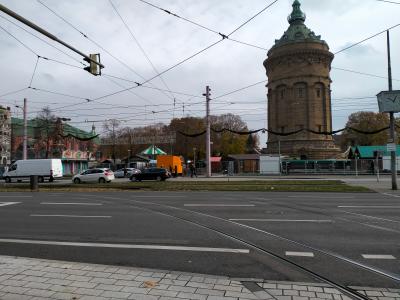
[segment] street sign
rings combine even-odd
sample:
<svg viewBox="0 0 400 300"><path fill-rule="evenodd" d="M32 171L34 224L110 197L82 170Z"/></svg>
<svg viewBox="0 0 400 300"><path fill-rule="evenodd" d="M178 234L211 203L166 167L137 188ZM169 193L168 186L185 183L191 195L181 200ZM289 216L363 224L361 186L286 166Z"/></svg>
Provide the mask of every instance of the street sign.
<svg viewBox="0 0 400 300"><path fill-rule="evenodd" d="M396 151L396 147L397 148L395 143L391 143L387 144L387 151L390 152Z"/></svg>
<svg viewBox="0 0 400 300"><path fill-rule="evenodd" d="M378 100L379 111L382 112L400 112L400 90L395 90L397 91L384 91L380 92L377 96Z"/></svg>

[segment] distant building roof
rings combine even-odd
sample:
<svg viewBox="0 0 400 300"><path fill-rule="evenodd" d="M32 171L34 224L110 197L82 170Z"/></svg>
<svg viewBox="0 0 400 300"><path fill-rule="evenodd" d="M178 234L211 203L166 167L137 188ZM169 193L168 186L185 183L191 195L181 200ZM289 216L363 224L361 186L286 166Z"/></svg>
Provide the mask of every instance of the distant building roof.
<svg viewBox="0 0 400 300"><path fill-rule="evenodd" d="M228 155L228 159L229 158L236 160L258 160L260 159L260 155L258 154L238 154L236 155Z"/></svg>
<svg viewBox="0 0 400 300"><path fill-rule="evenodd" d="M63 123L63 135L66 137L73 137L79 140L85 141L90 140L96 143L100 143L98 135L93 132L87 132L78 128L72 126L66 123ZM23 119L17 118L12 118L12 128L14 136L23 136L23 125L24 127ZM38 119L32 119L28 121L28 136L33 137L35 136L35 128L36 130L40 129L40 125ZM51 125L55 127L55 124Z"/></svg>
<svg viewBox="0 0 400 300"><path fill-rule="evenodd" d="M361 146L351 147L351 149L349 152L349 157L353 157L357 152L359 158L374 158L375 155L374 155L376 151L380 151L382 156L390 156L390 152L387 151L387 149L386 145L381 145L377 146ZM400 145L397 145L396 155L400 157Z"/></svg>

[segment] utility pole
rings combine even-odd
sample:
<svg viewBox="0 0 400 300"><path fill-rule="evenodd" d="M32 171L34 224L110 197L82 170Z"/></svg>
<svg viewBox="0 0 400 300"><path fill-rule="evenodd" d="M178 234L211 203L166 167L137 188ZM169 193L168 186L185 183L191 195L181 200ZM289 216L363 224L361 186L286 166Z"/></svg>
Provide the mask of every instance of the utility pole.
<svg viewBox="0 0 400 300"><path fill-rule="evenodd" d="M23 160L27 160L28 159L27 154L27 144L28 140L27 123L27 99L25 98L24 97L23 115L24 125L23 142Z"/></svg>
<svg viewBox="0 0 400 300"><path fill-rule="evenodd" d="M203 94L206 98L206 177L211 177L211 161L210 157L211 153L211 136L210 115L210 93L211 89L208 85L206 88L206 92L207 93Z"/></svg>
<svg viewBox="0 0 400 300"><path fill-rule="evenodd" d="M392 184L392 190L396 190L398 189L397 182L397 167L396 169L397 159L396 155L397 145L395 128L395 124L394 111L390 112L390 142L396 145L395 151L391 151L391 162ZM389 91L393 91L392 84L392 76L391 63L390 42L390 34L388 29L387 31L387 44L388 66L388 77Z"/></svg>

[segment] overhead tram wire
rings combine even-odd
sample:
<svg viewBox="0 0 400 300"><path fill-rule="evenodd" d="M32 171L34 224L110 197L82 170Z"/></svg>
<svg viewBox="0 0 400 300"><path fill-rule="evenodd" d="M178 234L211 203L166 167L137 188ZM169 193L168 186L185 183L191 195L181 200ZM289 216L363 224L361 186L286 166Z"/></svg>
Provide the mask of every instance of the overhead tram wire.
<svg viewBox="0 0 400 300"><path fill-rule="evenodd" d="M159 72L146 52L138 40L133 32L133 30L129 27L127 23L120 13L117 8L112 1L113 0L109 0L109 2L114 10L129 33L131 37L138 47L156 74L159 74ZM162 76L160 76L160 79L163 84L167 89L173 98L174 99L175 99L175 95L171 92L169 87Z"/></svg>
<svg viewBox="0 0 400 300"><path fill-rule="evenodd" d="M113 96L127 91L138 87L144 84L148 83L162 75L172 70L186 62L215 46L226 39L231 35L236 32L251 21L262 13L264 12L277 2L280 0L276 0L272 2L272 3L268 5L259 12L233 30L231 33L219 40L204 48L192 55L184 59L179 62L156 75L149 79L143 82L129 88L112 93L99 97L93 100L101 99Z"/></svg>
<svg viewBox="0 0 400 300"><path fill-rule="evenodd" d="M383 2L387 3L396 4L400 5L400 2L397 2L385 0L377 0L375 1Z"/></svg>
<svg viewBox="0 0 400 300"><path fill-rule="evenodd" d="M24 28L18 24L1 15L0 14L0 18L2 18L8 22L12 24L22 30L29 34L37 39L38 39L44 43L60 52L73 60L79 63L83 66L86 67L86 64L85 64L71 55L55 46L33 33Z"/></svg>
<svg viewBox="0 0 400 300"><path fill-rule="evenodd" d="M336 55L348 50L363 43L380 35L385 33L389 30L393 29L399 26L400 26L400 23L399 23L384 30L366 38L362 40L344 48L334 53L334 55Z"/></svg>
<svg viewBox="0 0 400 300"><path fill-rule="evenodd" d="M175 13L144 0L137 0L145 4L157 9L177 18L210 32L218 35L224 38L226 38L234 42L256 48L266 51L267 51L267 49L262 47L245 42L230 38L229 35L226 35L220 32L209 27L181 16ZM262 11L258 14L260 14L264 11ZM253 18L257 16L257 15L253 17Z"/></svg>
<svg viewBox="0 0 400 300"><path fill-rule="evenodd" d="M146 78L140 74L127 64L120 59L115 55L113 54L99 43L80 30L70 22L63 17L40 0L37 0L37 2L47 9L53 14L64 22L80 34L85 38L98 47L102 50L119 63L125 67L134 74L143 80L146 80ZM162 93L169 98L171 97L167 94L168 93L163 92Z"/></svg>
<svg viewBox="0 0 400 300"><path fill-rule="evenodd" d="M132 83L138 84L138 83L132 80L116 76L105 73L103 73L102 76L108 77ZM185 96L196 98L204 98L204 96L199 95L195 95L182 92L174 91L173 89L172 93L180 95ZM151 86L147 86L142 84L141 87L144 88L156 90L167 91L169 90L166 90Z"/></svg>

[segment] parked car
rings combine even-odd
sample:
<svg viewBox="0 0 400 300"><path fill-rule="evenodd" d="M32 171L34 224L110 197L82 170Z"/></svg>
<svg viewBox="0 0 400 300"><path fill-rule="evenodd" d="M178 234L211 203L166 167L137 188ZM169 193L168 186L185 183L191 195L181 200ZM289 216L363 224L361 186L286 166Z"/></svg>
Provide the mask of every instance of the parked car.
<svg viewBox="0 0 400 300"><path fill-rule="evenodd" d="M138 169L132 168L127 168L125 169L120 169L114 172L115 178L122 178L126 177L129 178L133 175L142 172ZM125 172L126 169L126 174Z"/></svg>
<svg viewBox="0 0 400 300"><path fill-rule="evenodd" d="M38 182L44 182L47 178L51 183L56 179L63 177L63 172L62 161L59 159L33 159L29 160L18 160L11 165L8 170L4 172L2 176L6 183L10 183L14 179L20 180L29 178L32 175L38 175Z"/></svg>
<svg viewBox="0 0 400 300"><path fill-rule="evenodd" d="M92 169L86 170L79 174L75 175L72 179L73 183L78 184L84 182L89 182L108 183L115 179L114 173L109 169L103 168L95 168L97 169Z"/></svg>
<svg viewBox="0 0 400 300"><path fill-rule="evenodd" d="M144 169L141 173L133 174L130 178L131 181L135 181L150 180L164 181L169 178L171 177L171 175L169 171L163 168L146 168L148 169Z"/></svg>

